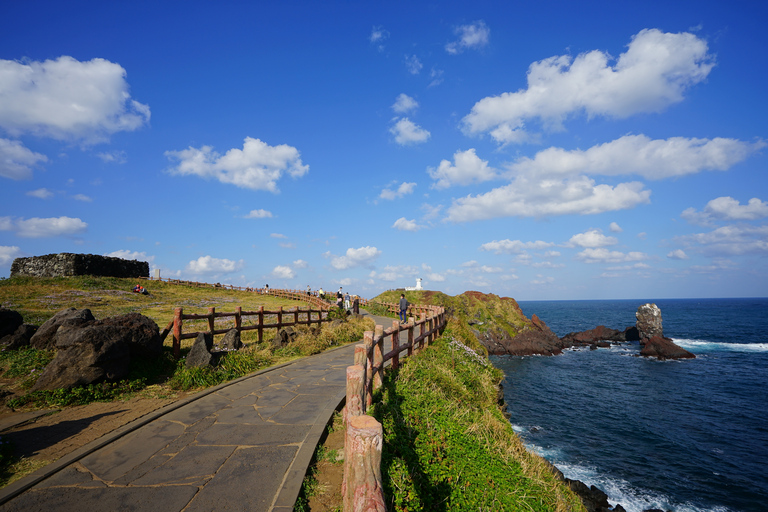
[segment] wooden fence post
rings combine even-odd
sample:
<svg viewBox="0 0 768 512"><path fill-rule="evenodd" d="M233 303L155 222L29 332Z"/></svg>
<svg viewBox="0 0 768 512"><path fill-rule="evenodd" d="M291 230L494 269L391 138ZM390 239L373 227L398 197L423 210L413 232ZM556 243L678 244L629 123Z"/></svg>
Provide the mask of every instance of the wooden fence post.
<svg viewBox="0 0 768 512"><path fill-rule="evenodd" d="M176 307L174 313L173 336L173 350L174 356L177 360L180 356L180 346L182 330L182 321L183 307Z"/></svg>
<svg viewBox="0 0 768 512"><path fill-rule="evenodd" d="M346 368L346 403L344 411L344 415L345 425L348 425L349 418L362 415L365 411L365 367L358 365L353 365Z"/></svg>
<svg viewBox="0 0 768 512"><path fill-rule="evenodd" d="M408 347L407 354L409 357L413 355L414 330L415 323L413 317L410 320L410 326L408 329Z"/></svg>
<svg viewBox="0 0 768 512"><path fill-rule="evenodd" d="M264 314L264 307L263 305L259 307L258 322L258 341L260 344L263 340L263 336Z"/></svg>
<svg viewBox="0 0 768 512"><path fill-rule="evenodd" d="M393 328L395 329L391 336L392 349L395 353L392 358L392 369L396 371L399 367L399 328L400 324L399 321L393 321Z"/></svg>
<svg viewBox="0 0 768 512"><path fill-rule="evenodd" d="M278 332L282 326L283 306L281 305L279 310L277 314L277 326Z"/></svg>
<svg viewBox="0 0 768 512"><path fill-rule="evenodd" d="M243 307L240 306L236 307L235 320L235 329L239 332L241 331L242 321L242 308Z"/></svg>
<svg viewBox="0 0 768 512"><path fill-rule="evenodd" d="M426 314L423 310L421 313L421 319L420 336L421 340L419 345L419 349L423 349L425 342L425 338L424 338L426 330L427 324L426 318Z"/></svg>
<svg viewBox="0 0 768 512"><path fill-rule="evenodd" d="M383 332L383 326L377 324L375 327L374 339L373 362L373 366L380 370L373 376L373 390L379 389L382 385L383 369L383 339L384 341Z"/></svg>
<svg viewBox="0 0 768 512"><path fill-rule="evenodd" d="M213 339L214 334L215 312L215 307L210 307L208 308L209 314L208 319L209 329L212 339Z"/></svg>
<svg viewBox="0 0 768 512"><path fill-rule="evenodd" d="M366 405L369 406L372 402L372 382L373 362L371 352L372 351L374 332L372 331L364 331L364 342L367 362L366 369Z"/></svg>
<svg viewBox="0 0 768 512"><path fill-rule="evenodd" d="M386 512L381 473L381 454L383 438L383 432L382 425L371 416L362 415L351 418L348 425L345 442L344 475L342 486L343 508L345 512L361 511L372 512Z"/></svg>

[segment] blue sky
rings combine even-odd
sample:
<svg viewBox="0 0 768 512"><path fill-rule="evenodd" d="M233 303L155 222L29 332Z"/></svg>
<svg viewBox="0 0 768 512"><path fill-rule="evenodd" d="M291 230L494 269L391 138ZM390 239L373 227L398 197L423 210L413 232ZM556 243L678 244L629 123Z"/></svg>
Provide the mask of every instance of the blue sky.
<svg viewBox="0 0 768 512"><path fill-rule="evenodd" d="M522 300L758 296L768 295L768 99L768 4L761 2L295 2L4 2L0 8L0 276L8 276L13 258L62 252L102 254L145 260L163 276L248 286L344 288L367 297L423 279L424 287L454 294L476 289Z"/></svg>

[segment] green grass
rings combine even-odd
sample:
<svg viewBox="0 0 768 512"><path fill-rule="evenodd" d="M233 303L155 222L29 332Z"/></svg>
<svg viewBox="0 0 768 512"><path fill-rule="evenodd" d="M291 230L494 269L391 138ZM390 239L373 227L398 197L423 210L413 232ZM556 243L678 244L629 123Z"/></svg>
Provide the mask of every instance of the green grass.
<svg viewBox="0 0 768 512"><path fill-rule="evenodd" d="M372 414L382 423L385 436L382 457L382 470L389 511L438 510L453 511L474 510L583 511L580 500L555 477L545 461L527 451L498 407L496 388L503 375L484 358L456 340L452 332L448 329L437 343L407 361L398 372L387 372L381 392L377 394Z"/></svg>

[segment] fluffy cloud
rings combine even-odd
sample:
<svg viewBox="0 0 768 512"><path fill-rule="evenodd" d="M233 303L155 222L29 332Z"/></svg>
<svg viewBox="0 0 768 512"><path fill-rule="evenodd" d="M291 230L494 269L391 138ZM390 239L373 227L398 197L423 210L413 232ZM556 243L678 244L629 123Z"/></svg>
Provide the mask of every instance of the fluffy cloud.
<svg viewBox="0 0 768 512"><path fill-rule="evenodd" d="M615 222L611 222L609 227L610 231L615 233L619 233L623 232L623 230L619 225L619 224Z"/></svg>
<svg viewBox="0 0 768 512"><path fill-rule="evenodd" d="M447 160L442 160L437 168L427 168L428 175L436 182L431 187L437 189L444 189L454 185L466 185L488 181L498 177L496 170L489 166L487 161L482 160L477 156L474 148L464 151L457 151L454 155L454 164Z"/></svg>
<svg viewBox="0 0 768 512"><path fill-rule="evenodd" d="M568 55L556 56L531 64L527 76L528 89L479 100L463 120L466 131L473 133L491 131L494 138L500 143L519 142L527 120L537 119L546 127L559 129L568 116L582 112L591 117L602 116L624 118L637 113L658 112L670 105L682 101L685 90L706 78L714 65L714 57L708 53L707 43L690 33L664 33L656 29L644 29L634 36L626 52L621 54L612 67L609 63L611 57L606 53L596 50L581 54L574 59Z"/></svg>
<svg viewBox="0 0 768 512"><path fill-rule="evenodd" d="M401 93L396 99L395 103L392 105L392 109L399 114L403 114L416 109L419 106L415 99L403 93Z"/></svg>
<svg viewBox="0 0 768 512"><path fill-rule="evenodd" d="M419 59L416 55L405 55L405 64L408 71L412 74L419 74L423 66L423 65Z"/></svg>
<svg viewBox="0 0 768 512"><path fill-rule="evenodd" d="M296 260L293 262L293 266L298 269L302 269L307 267L309 265L308 264L305 260L299 259L300 260Z"/></svg>
<svg viewBox="0 0 768 512"><path fill-rule="evenodd" d="M419 144L427 141L431 135L430 132L415 124L407 118L395 118L394 122L395 124L388 131L395 136L395 140L399 145Z"/></svg>
<svg viewBox="0 0 768 512"><path fill-rule="evenodd" d="M221 259L208 256L203 256L195 260L189 262L186 268L189 272L196 274L206 274L229 273L236 272L244 268L245 264L244 260L234 261L227 259Z"/></svg>
<svg viewBox="0 0 768 512"><path fill-rule="evenodd" d="M370 43L376 46L379 51L383 51L385 47L384 43L389 36L389 32L384 29L380 26L374 26L369 37Z"/></svg>
<svg viewBox="0 0 768 512"><path fill-rule="evenodd" d="M682 212L681 217L692 223L697 224L708 225L717 220L756 220L762 218L768 217L768 202L764 202L757 198L750 199L747 204L742 205L739 201L729 196L722 196L708 202L704 209L700 212L693 208L689 208Z"/></svg>
<svg viewBox="0 0 768 512"><path fill-rule="evenodd" d="M22 254L20 248L17 246L0 246L0 266L6 266L11 264L15 258L20 257Z"/></svg>
<svg viewBox="0 0 768 512"><path fill-rule="evenodd" d="M308 172L309 166L302 163L299 152L296 148L286 145L270 146L258 139L245 137L243 149L234 148L221 155L208 146L203 146L199 149L191 147L180 151L166 151L165 155L170 159L179 161L178 165L169 170L173 175L196 175L205 179L213 178L221 182L252 190L265 190L275 193L279 192L276 182L286 173L295 178L300 177Z"/></svg>
<svg viewBox="0 0 768 512"><path fill-rule="evenodd" d="M32 169L40 162L45 162L48 160L46 156L32 151L25 147L21 142L0 138L0 176L14 180L29 179L32 177ZM2 98L2 92L0 89L0 98Z"/></svg>
<svg viewBox="0 0 768 512"><path fill-rule="evenodd" d="M617 244L618 240L614 237L603 235L601 231L596 229L592 229L582 233L574 235L570 238L568 245L572 247L577 246L584 248L595 248L608 246Z"/></svg>
<svg viewBox="0 0 768 512"><path fill-rule="evenodd" d="M458 40L449 43L445 46L445 50L450 54L454 55L460 53L466 49L480 49L489 44L490 30L487 26L484 21L480 20L470 24L457 27L453 32L458 36Z"/></svg>
<svg viewBox="0 0 768 512"><path fill-rule="evenodd" d="M392 227L399 230L404 231L410 231L414 232L419 230L425 227L420 225L414 220L407 220L404 216L395 221Z"/></svg>
<svg viewBox="0 0 768 512"><path fill-rule="evenodd" d="M672 259L680 260L684 260L689 259L688 255L681 249L671 251L667 254L667 258Z"/></svg>
<svg viewBox="0 0 768 512"><path fill-rule="evenodd" d="M504 240L494 241L482 244L480 250L493 252L497 254L507 253L510 254L518 254L526 251L527 250L540 250L545 249L554 245L553 243L541 241L527 242L523 242L519 240L512 240L506 239Z"/></svg>
<svg viewBox="0 0 768 512"><path fill-rule="evenodd" d="M26 193L27 196L34 197L40 199L47 199L53 196L55 194L47 188L39 188Z"/></svg>
<svg viewBox="0 0 768 512"><path fill-rule="evenodd" d="M333 256L331 259L331 265L338 270L343 270L354 267L367 265L382 253L376 247L366 246L357 249L349 248L344 256Z"/></svg>
<svg viewBox="0 0 768 512"><path fill-rule="evenodd" d="M72 218L64 216L55 218L32 218L28 219L7 217L0 217L0 231L15 231L18 236L29 238L38 238L74 235L84 232L87 228L87 224L78 218Z"/></svg>
<svg viewBox="0 0 768 512"><path fill-rule="evenodd" d="M133 251L125 250L120 250L105 254L105 256L115 257L124 259L131 260L145 261L150 263L154 262L155 256L149 256L144 252Z"/></svg>
<svg viewBox="0 0 768 512"><path fill-rule="evenodd" d="M250 210L249 214L244 217L245 218L253 219L272 218L273 214L269 211L261 209Z"/></svg>
<svg viewBox="0 0 768 512"><path fill-rule="evenodd" d="M746 254L768 253L768 225L756 226L741 225L743 226L729 225L723 226L706 233L700 233L678 237L676 241L680 242L710 255L725 256L734 256Z"/></svg>
<svg viewBox="0 0 768 512"><path fill-rule="evenodd" d="M125 71L120 65L98 58L82 62L68 56L62 56L54 60L23 62L0 60L0 120L0 126L13 135L28 133L63 140L81 140L87 144L106 140L111 133L136 130L149 122L150 110L148 106L131 99Z"/></svg>
<svg viewBox="0 0 768 512"><path fill-rule="evenodd" d="M572 179L562 180L539 180L522 177L515 179L512 183L475 196L471 195L453 201L447 212L447 220L454 222L463 222L509 216L528 217L539 217L572 214L594 214L631 208L649 202L650 191L643 188L643 184L638 182L621 183L615 186L603 184L597 185L595 181L585 176L580 176Z"/></svg>
<svg viewBox="0 0 768 512"><path fill-rule="evenodd" d="M613 141L594 146L586 150L568 150L552 147L537 153L532 159L525 157L518 160L510 166L511 172L553 176L566 176L580 174L593 174L610 176L635 174L650 179L660 179L696 173L707 170L726 170L767 145L763 140L751 143L725 138L706 139L675 137L653 140L644 135L627 135Z"/></svg>
<svg viewBox="0 0 768 512"><path fill-rule="evenodd" d="M610 251L604 248L588 248L576 255L577 258L587 263L618 263L640 261L647 259L648 257L645 253L639 252L635 252L623 253L619 251Z"/></svg>
<svg viewBox="0 0 768 512"><path fill-rule="evenodd" d="M288 266L284 266L278 265L272 271L272 275L277 278L289 279L293 279L296 275L292 268Z"/></svg>
<svg viewBox="0 0 768 512"><path fill-rule="evenodd" d="M412 182L404 182L400 184L396 190L392 190L389 188L385 188L381 193L379 197L386 200L392 200L403 197L412 193L414 190L417 184Z"/></svg>

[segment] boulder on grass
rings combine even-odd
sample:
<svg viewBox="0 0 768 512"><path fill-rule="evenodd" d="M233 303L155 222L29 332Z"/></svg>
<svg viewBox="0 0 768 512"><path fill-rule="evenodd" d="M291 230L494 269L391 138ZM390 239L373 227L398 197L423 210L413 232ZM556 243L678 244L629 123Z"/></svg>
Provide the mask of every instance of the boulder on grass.
<svg viewBox="0 0 768 512"><path fill-rule="evenodd" d="M83 324L66 321L60 325L55 335L57 352L55 357L46 367L32 388L33 391L38 390L68 389L104 381L116 381L128 375L132 359L141 358L148 359L159 356L162 350L157 324L152 320L136 313L132 313L99 321L87 321Z"/></svg>
<svg viewBox="0 0 768 512"><path fill-rule="evenodd" d="M279 348L284 347L294 341L298 333L291 327L285 327L287 328L280 329L272 340L272 344L274 348Z"/></svg>
<svg viewBox="0 0 768 512"><path fill-rule="evenodd" d="M213 336L209 333L199 333L191 349L186 358L185 367L187 368L200 367L215 366L216 362L214 355L210 353L213 346Z"/></svg>
<svg viewBox="0 0 768 512"><path fill-rule="evenodd" d="M0 338L0 346L2 349L13 350L17 350L20 348L30 345L30 340L39 327L33 325L24 323L19 326L14 333L4 336Z"/></svg>
<svg viewBox="0 0 768 512"><path fill-rule="evenodd" d="M222 340L214 345L214 350L217 351L227 352L240 350L243 346L240 333L237 329L232 329L227 332Z"/></svg>
<svg viewBox="0 0 768 512"><path fill-rule="evenodd" d="M21 314L13 310L4 308L0 308L0 338L4 337L4 336L13 334L23 323L23 318Z"/></svg>
<svg viewBox="0 0 768 512"><path fill-rule="evenodd" d="M64 324L76 326L84 326L87 322L96 321L89 309L78 310L74 308L68 308L58 312L51 318L40 326L37 331L31 339L30 343L34 348L44 350L54 349L56 344L56 334L59 328Z"/></svg>

